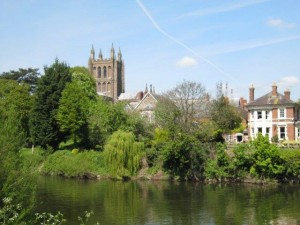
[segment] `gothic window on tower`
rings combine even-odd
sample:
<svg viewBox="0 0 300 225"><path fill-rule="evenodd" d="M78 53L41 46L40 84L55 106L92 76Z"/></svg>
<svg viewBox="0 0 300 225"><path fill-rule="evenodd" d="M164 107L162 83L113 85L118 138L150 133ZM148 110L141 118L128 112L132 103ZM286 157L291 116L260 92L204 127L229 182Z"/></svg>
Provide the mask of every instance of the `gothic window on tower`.
<svg viewBox="0 0 300 225"><path fill-rule="evenodd" d="M111 75L111 66L108 66L108 76L110 79Z"/></svg>
<svg viewBox="0 0 300 225"><path fill-rule="evenodd" d="M103 77L106 78L107 76L107 70L105 66L103 68Z"/></svg>
<svg viewBox="0 0 300 225"><path fill-rule="evenodd" d="M110 93L111 91L111 83L109 81L107 84L107 92Z"/></svg>
<svg viewBox="0 0 300 225"><path fill-rule="evenodd" d="M105 93L106 91L106 85L105 81L102 85L102 93Z"/></svg>
<svg viewBox="0 0 300 225"><path fill-rule="evenodd" d="M101 83L98 83L97 87L97 91L100 92L101 92Z"/></svg>
<svg viewBox="0 0 300 225"><path fill-rule="evenodd" d="M98 78L101 78L101 67L98 67Z"/></svg>

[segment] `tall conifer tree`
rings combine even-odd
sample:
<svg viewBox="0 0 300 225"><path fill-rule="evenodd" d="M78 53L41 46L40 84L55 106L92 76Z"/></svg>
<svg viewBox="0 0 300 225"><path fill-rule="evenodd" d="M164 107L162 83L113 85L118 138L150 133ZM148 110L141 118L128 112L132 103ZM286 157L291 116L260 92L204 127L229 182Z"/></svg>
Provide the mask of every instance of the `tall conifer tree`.
<svg viewBox="0 0 300 225"><path fill-rule="evenodd" d="M37 86L36 96L36 100L35 104L33 108L33 113L31 121L31 130L32 142L36 145L40 145L44 148L49 146L53 148L53 149L57 149L61 141L64 140L65 136L60 130L56 118L57 111L59 106L59 100L64 89L67 83L71 81L71 75L69 66L67 64L56 59L54 63L49 67L45 66L44 69L45 74L40 80Z"/></svg>

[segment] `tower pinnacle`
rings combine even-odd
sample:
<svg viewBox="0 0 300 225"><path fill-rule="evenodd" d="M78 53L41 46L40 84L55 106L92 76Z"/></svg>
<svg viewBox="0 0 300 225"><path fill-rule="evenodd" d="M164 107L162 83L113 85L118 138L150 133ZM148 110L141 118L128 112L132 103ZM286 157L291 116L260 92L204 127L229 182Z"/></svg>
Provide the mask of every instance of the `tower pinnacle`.
<svg viewBox="0 0 300 225"><path fill-rule="evenodd" d="M93 45L92 46L90 54L90 57L93 61L94 59L94 57L95 53Z"/></svg>
<svg viewBox="0 0 300 225"><path fill-rule="evenodd" d="M99 59L102 60L103 60L103 57L101 49L100 50L99 55Z"/></svg>
<svg viewBox="0 0 300 225"><path fill-rule="evenodd" d="M111 53L111 59L114 59L114 55L115 53L113 44L112 42Z"/></svg>

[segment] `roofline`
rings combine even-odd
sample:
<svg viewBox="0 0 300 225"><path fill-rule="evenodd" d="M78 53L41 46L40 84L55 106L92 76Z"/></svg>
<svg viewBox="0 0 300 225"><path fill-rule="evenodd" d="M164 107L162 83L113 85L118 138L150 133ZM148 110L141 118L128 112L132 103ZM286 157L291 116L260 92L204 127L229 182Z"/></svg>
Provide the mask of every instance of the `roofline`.
<svg viewBox="0 0 300 225"><path fill-rule="evenodd" d="M251 103L247 104L246 106L248 109L251 108L261 107L266 108L275 108L275 106L298 106L299 108L299 104L294 102L290 102L292 103L275 104L255 104L251 105Z"/></svg>
<svg viewBox="0 0 300 225"><path fill-rule="evenodd" d="M141 104L148 94L152 96L155 101L158 102L158 100L149 92L146 93L146 94L138 104L133 110L134 110Z"/></svg>

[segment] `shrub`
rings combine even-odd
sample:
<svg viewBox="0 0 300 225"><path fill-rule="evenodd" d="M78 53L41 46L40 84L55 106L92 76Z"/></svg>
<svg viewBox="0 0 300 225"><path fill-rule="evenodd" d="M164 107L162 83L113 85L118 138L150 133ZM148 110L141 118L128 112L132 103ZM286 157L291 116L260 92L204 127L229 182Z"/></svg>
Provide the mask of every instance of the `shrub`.
<svg viewBox="0 0 300 225"><path fill-rule="evenodd" d="M110 138L105 146L104 150L104 154L107 168L108 168L111 176L118 179L118 178L125 177L136 174L136 173L140 167L140 161L144 153L144 144L141 142L135 142L135 136L130 132L125 132L120 130L115 132L114 132Z"/></svg>
<svg viewBox="0 0 300 225"><path fill-rule="evenodd" d="M298 180L299 182L300 176L300 150L282 150L281 152L280 150L280 155L284 162L283 165L285 169L285 177L283 178L290 180Z"/></svg>

